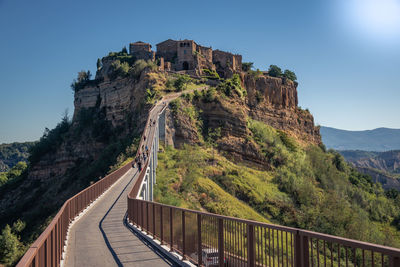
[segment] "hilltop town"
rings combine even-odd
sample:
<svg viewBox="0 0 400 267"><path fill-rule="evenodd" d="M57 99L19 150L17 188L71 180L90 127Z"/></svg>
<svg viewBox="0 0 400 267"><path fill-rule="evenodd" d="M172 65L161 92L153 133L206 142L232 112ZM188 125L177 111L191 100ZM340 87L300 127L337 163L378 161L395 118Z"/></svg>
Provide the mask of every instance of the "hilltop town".
<svg viewBox="0 0 400 267"><path fill-rule="evenodd" d="M146 60L157 61L160 70L171 71L185 71L187 74L200 76L204 74L204 69L214 70L218 73L220 77L229 77L236 72L241 71L242 61L242 56L219 50L214 50L210 47L205 47L198 44L192 40L176 40L168 39L168 40L161 42L156 45L156 51L152 51L152 46L148 43L138 41L129 45L129 54L131 55L137 60L141 59Z"/></svg>

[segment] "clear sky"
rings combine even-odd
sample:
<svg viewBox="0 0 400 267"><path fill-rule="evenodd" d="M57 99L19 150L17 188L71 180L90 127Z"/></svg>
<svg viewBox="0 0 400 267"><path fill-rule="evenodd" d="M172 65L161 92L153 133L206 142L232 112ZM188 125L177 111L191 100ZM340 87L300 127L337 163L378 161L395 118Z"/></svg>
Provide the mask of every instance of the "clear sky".
<svg viewBox="0 0 400 267"><path fill-rule="evenodd" d="M141 40L155 44L167 39L194 39L198 44L242 54L245 62L254 62L256 68L265 69L271 64L294 70L298 77L299 106L310 109L317 124L350 130L360 130L381 127L400 128L400 4L400 0L312 0L208 1L176 1L172 0L134 1L108 1L0 0L0 142L36 140L41 136L45 127L52 128L59 122L66 109L73 114L73 95L70 84L78 71L88 69L95 73L96 60L112 51L119 51L130 42Z"/></svg>

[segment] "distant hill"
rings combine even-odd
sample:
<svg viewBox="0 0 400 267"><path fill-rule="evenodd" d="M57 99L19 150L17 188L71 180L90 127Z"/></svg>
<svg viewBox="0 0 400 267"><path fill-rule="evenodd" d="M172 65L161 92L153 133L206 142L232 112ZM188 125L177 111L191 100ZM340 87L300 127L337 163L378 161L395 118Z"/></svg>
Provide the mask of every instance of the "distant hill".
<svg viewBox="0 0 400 267"><path fill-rule="evenodd" d="M332 148L336 150L352 150L375 151L380 151L378 152L393 150L400 150L400 129L378 128L373 130L357 131L351 131L343 130L327 127L322 126L320 130L323 142L327 148Z"/></svg>
<svg viewBox="0 0 400 267"><path fill-rule="evenodd" d="M15 143L7 144L0 144L0 172L3 172L8 170L15 166L19 161L23 161L26 162L29 155L29 149L36 143L34 142L26 142L22 143L14 142Z"/></svg>
<svg viewBox="0 0 400 267"><path fill-rule="evenodd" d="M339 151L345 158L349 162L355 166L361 172L369 175L373 178L374 182L380 182L384 189L394 188L400 191L400 150L395 150L384 152L373 152L357 150L347 150L343 151Z"/></svg>

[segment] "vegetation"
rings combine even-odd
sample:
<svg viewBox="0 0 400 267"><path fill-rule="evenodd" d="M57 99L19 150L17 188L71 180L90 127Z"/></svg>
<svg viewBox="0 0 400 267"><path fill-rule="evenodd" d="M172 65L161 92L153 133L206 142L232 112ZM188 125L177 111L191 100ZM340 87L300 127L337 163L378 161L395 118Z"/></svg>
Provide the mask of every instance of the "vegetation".
<svg viewBox="0 0 400 267"><path fill-rule="evenodd" d="M28 247L46 227L63 203L67 199L89 185L95 182L131 159L136 151L138 140L137 135L129 134L122 131L126 130L131 133L135 133L135 126L113 127L106 117L105 108L100 109L100 98L96 106L89 109L81 109L76 116L76 120L72 126L66 114L55 128L51 130L47 129L41 139L32 147L27 169L25 163L18 164L7 173L7 182L0 187L0 194L2 203L6 202L10 193L15 192L21 196L12 209L2 210L0 218L0 226L7 241L0 244L9 248L9 253L1 259L1 263L11 265L22 255L23 247ZM74 157L78 156L72 167L62 176L57 176L57 183L52 179L45 180L25 179L27 175L27 170L42 160L46 161L49 154L53 154L60 150L60 146ZM102 147L101 151L94 150L95 158L89 153L84 159L73 153L71 140L79 140L74 144L93 143L98 147ZM14 227L6 227L11 222L17 222L19 218L27 223L25 229L16 231ZM2 253L4 247L0 247Z"/></svg>
<svg viewBox="0 0 400 267"><path fill-rule="evenodd" d="M142 72L146 69L155 70L157 69L157 65L155 65L155 63L151 61L139 60L137 60L128 71L131 76L137 80L139 79Z"/></svg>
<svg viewBox="0 0 400 267"><path fill-rule="evenodd" d="M282 72L281 68L277 67L279 66L274 65L270 65L268 72L269 75L273 77L280 77L282 76Z"/></svg>
<svg viewBox="0 0 400 267"><path fill-rule="evenodd" d="M283 78L284 77L295 82L297 80L297 76L296 75L293 71L287 70L285 70L283 74Z"/></svg>
<svg viewBox="0 0 400 267"><path fill-rule="evenodd" d="M50 153L55 151L64 140L69 129L71 125L71 121L69 119L67 113L61 120L54 129L50 130L46 127L43 135L37 143L30 149L30 153L29 160L30 164L34 164L39 161L41 157L45 154Z"/></svg>
<svg viewBox="0 0 400 267"><path fill-rule="evenodd" d="M7 144L1 144L0 147L0 172L2 172L6 171L15 166L18 162L22 161L26 162L29 155L29 149L36 143L34 142L26 142L22 143L14 142L15 143Z"/></svg>
<svg viewBox="0 0 400 267"><path fill-rule="evenodd" d="M87 71L81 70L83 71L78 72L78 76L76 80L75 78L71 84L71 89L75 92L77 92L83 88L88 84L90 83L90 80L92 75L89 70Z"/></svg>
<svg viewBox="0 0 400 267"><path fill-rule="evenodd" d="M179 75L175 81L174 82L174 87L175 87L177 91L181 91L185 90L187 86L192 80L189 75L184 74L183 75Z"/></svg>
<svg viewBox="0 0 400 267"><path fill-rule="evenodd" d="M227 79L219 84L216 89L221 92L225 95L229 97L234 95L235 94L241 98L242 98L247 95L247 91L242 87L240 78L238 74L234 74L232 78L231 79Z"/></svg>
<svg viewBox="0 0 400 267"><path fill-rule="evenodd" d="M120 60L116 60L114 61L113 61L110 68L112 72L110 76L111 79L114 79L118 77L127 77L129 72L130 68L129 64L126 62L121 62Z"/></svg>
<svg viewBox="0 0 400 267"><path fill-rule="evenodd" d="M268 76L269 75L273 77L284 77L294 82L298 79L297 78L296 74L292 71L286 69L283 73L281 69L281 68L275 65L270 65L268 72Z"/></svg>
<svg viewBox="0 0 400 267"><path fill-rule="evenodd" d="M251 70L252 70L254 63L252 62L243 62L242 65L242 70L246 72L250 71Z"/></svg>
<svg viewBox="0 0 400 267"><path fill-rule="evenodd" d="M204 77L208 79L215 80L219 80L221 79L218 73L214 70L207 69L203 69L203 71L205 75Z"/></svg>
<svg viewBox="0 0 400 267"><path fill-rule="evenodd" d="M12 182L15 179L21 176L21 174L25 171L27 167L27 163L22 161L20 162L19 162L12 168L7 172L1 172L0 175L0 187L8 182Z"/></svg>
<svg viewBox="0 0 400 267"><path fill-rule="evenodd" d="M0 262L5 264L7 266L13 266L16 262L23 254L25 250L24 245L20 242L20 238L18 235L25 227L25 223L19 220L10 227L8 224L2 229L0 237Z"/></svg>
<svg viewBox="0 0 400 267"><path fill-rule="evenodd" d="M325 151L320 147L312 145L305 147L284 132L275 129L258 121L248 119L248 128L251 133L248 137L248 142L254 142L264 159L265 169L232 161L225 157L223 152L218 151L218 134L204 138L205 142L215 145L192 146L184 145L181 149L165 148L165 153L159 153L158 182L156 190L156 200L164 203L244 218L276 223L390 246L400 247L400 194L396 191L385 192L380 185L372 182L370 177L360 173L346 163L341 155L334 151ZM191 106L190 102L174 103L176 109L181 110ZM203 95L210 94L208 89ZM215 91L214 97L219 97Z"/></svg>

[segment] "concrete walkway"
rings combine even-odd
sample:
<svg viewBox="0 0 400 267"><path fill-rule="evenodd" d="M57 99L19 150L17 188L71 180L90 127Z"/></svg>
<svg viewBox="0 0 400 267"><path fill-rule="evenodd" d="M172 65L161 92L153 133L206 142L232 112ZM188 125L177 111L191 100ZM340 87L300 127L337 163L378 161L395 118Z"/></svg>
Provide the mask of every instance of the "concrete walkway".
<svg viewBox="0 0 400 267"><path fill-rule="evenodd" d="M69 229L70 233L64 264L67 267L75 266L79 267L104 266L145 266L149 267L168 266L172 266L176 263L171 262L155 248L149 244L139 235L133 232L124 224L127 207L127 195L131 190L138 176L138 169L132 167L126 174L117 181L101 199L97 200L95 204ZM179 96L184 92L170 94L155 105L149 116L152 121L156 121L157 116L168 103ZM156 128L152 123L143 131L146 138L144 145L150 148ZM186 91L186 93L196 90L205 90L207 87Z"/></svg>
<svg viewBox="0 0 400 267"><path fill-rule="evenodd" d="M127 209L127 195L131 190L138 175L138 169L131 169L100 199L99 199L92 208L71 227L70 233L64 266L68 267L75 266L79 267L100 266L171 266L175 265L162 255L155 249L143 242L142 239L128 229L124 224L124 219ZM150 117L153 121L158 113L164 106L161 102L154 109ZM154 134L154 127L150 127L144 131L146 137ZM150 141L147 137L146 144Z"/></svg>
<svg viewBox="0 0 400 267"><path fill-rule="evenodd" d="M144 243L124 225L124 218L127 208L127 195L133 185L133 181L137 178L137 169L131 169L126 175L119 180L109 192L105 195L82 217L71 227L65 262L65 266L146 266L169 266L173 265L152 249Z"/></svg>

